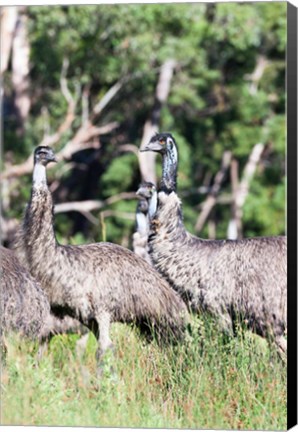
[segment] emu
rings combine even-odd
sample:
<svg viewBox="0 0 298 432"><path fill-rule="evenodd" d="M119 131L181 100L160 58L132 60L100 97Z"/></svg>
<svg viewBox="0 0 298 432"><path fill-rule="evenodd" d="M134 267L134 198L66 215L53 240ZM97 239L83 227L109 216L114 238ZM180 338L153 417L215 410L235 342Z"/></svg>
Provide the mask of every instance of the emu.
<svg viewBox="0 0 298 432"><path fill-rule="evenodd" d="M50 313L50 305L47 297L41 286L21 263L14 252L0 245L1 259L0 265L1 281L1 302L0 309L1 313L0 344L3 335L12 332L18 333L23 337L38 340L40 347L38 353L39 359L46 349L51 338L56 335L73 332L81 334L86 334L86 328L78 321L68 316L59 318ZM83 345L82 338L77 346Z"/></svg>
<svg viewBox="0 0 298 432"><path fill-rule="evenodd" d="M0 245L1 258L0 262L1 284L1 315L0 340L2 345L2 337L9 332L17 332L23 337L33 339L37 339L40 343L47 336L51 330L52 320L50 314L50 304L44 292L39 283L35 281L26 269L21 265L14 252Z"/></svg>
<svg viewBox="0 0 298 432"><path fill-rule="evenodd" d="M57 160L51 147L40 146L35 149L34 160L33 180L30 199L26 209L21 231L20 254L25 255L30 268L30 272L39 282L47 294L53 313L59 316L69 315L77 319L91 330L97 339L98 345L96 356L98 361L105 351L113 346L110 336L110 326L111 322L136 323L145 334L153 327L159 340L177 339L183 336L187 318L186 306L177 294L162 277L145 261L129 250L118 245L106 242L82 245L60 245L56 239L53 224L53 205L52 196L48 188L46 176L46 165Z"/></svg>
<svg viewBox="0 0 298 432"><path fill-rule="evenodd" d="M139 199L136 210L136 230L133 235L133 249L136 254L140 256L144 259L151 265L151 260L148 251L148 245L149 223L149 206L153 207L155 201L153 197L157 196L156 195L156 189L153 183L149 182L143 182L140 186L136 193Z"/></svg>
<svg viewBox="0 0 298 432"><path fill-rule="evenodd" d="M154 266L179 294L194 312L206 311L216 317L225 331L233 333L236 318L244 321L251 330L264 337L273 337L279 349L285 353L287 346L285 336L287 317L287 244L285 236L248 238L240 240L207 240L199 238L187 232L183 223L182 206L176 192L177 179L178 152L176 143L172 135L166 132L154 135L144 150L157 152L162 155L162 175L156 212L151 221L149 239L149 253Z"/></svg>

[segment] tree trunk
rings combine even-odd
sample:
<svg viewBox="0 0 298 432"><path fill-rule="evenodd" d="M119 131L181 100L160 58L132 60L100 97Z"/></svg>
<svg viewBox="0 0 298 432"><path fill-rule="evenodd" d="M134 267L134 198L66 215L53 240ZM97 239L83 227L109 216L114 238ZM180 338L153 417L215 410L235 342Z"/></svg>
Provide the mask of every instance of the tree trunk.
<svg viewBox="0 0 298 432"><path fill-rule="evenodd" d="M226 172L229 168L232 156L232 152L227 150L223 154L222 158L221 167L217 173L215 177L214 182L210 191L206 199L202 204L201 210L196 223L195 227L195 231L198 233L203 229L204 225L210 214L213 208L216 203L219 192L226 175Z"/></svg>
<svg viewBox="0 0 298 432"><path fill-rule="evenodd" d="M237 196L239 185L239 165L237 160L233 159L231 162L230 175L231 181L232 195L231 212L232 216L229 222L227 233L227 239L237 239L242 238L242 219L241 221L242 216L241 209L236 205L237 200Z"/></svg>
<svg viewBox="0 0 298 432"><path fill-rule="evenodd" d="M16 26L17 18L17 7L1 7L1 18L0 22L1 26L1 48L0 53L1 57L0 68L1 75L7 70L10 58L12 45L13 40Z"/></svg>
<svg viewBox="0 0 298 432"><path fill-rule="evenodd" d="M29 94L29 61L30 49L27 31L27 16L23 13L19 12L16 25L15 33L12 44L12 81L15 97L14 103L17 111L20 133L23 133L24 123L29 113L31 105L31 102Z"/></svg>
<svg viewBox="0 0 298 432"><path fill-rule="evenodd" d="M261 159L264 149L264 145L261 143L257 143L253 148L250 154L248 161L245 166L243 173L242 178L236 190L233 191L234 211L236 218L234 217L230 220L228 228L228 238L233 239L241 238L242 233L239 230L239 225L241 228L242 225L243 207L249 192L250 183L254 175L256 169Z"/></svg>
<svg viewBox="0 0 298 432"><path fill-rule="evenodd" d="M153 135L158 129L160 120L161 110L169 95L171 82L176 64L175 60L169 59L163 63L161 68L158 83L156 89L154 106L150 118L145 122L140 149L143 149ZM147 181L156 184L156 175L155 164L156 154L151 152L139 153L139 160L141 176L143 181Z"/></svg>

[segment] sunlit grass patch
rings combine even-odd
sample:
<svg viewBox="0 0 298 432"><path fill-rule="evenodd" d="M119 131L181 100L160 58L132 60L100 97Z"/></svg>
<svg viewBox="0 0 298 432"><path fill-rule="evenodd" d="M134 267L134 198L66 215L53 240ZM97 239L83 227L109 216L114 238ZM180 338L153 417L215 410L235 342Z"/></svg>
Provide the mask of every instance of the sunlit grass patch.
<svg viewBox="0 0 298 432"><path fill-rule="evenodd" d="M116 324L112 326L112 338L116 349L106 355L102 372L99 376L95 359L96 343L93 335L89 334L86 352L82 356L77 354L76 345L77 335L60 335L53 338L47 352L38 364L36 359L37 345L14 338L9 340L6 364L3 368L1 379L1 424L81 426L92 426L170 428L268 429L281 430L286 428L286 368L274 350L266 341L246 331L240 332L234 339L223 336L214 322L207 318L193 320L193 330L184 343L175 346L169 345L161 347L155 342L147 343L133 326Z"/></svg>

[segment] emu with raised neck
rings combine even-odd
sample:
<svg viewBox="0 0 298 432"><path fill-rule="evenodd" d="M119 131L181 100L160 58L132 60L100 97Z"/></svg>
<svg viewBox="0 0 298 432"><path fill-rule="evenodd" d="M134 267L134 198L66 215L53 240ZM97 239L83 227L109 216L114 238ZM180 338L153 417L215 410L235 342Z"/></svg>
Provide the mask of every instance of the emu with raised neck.
<svg viewBox="0 0 298 432"><path fill-rule="evenodd" d="M53 207L52 196L47 184L46 171L46 166L51 162L56 162L56 158L52 149L45 146L39 146L34 153L34 164L32 182L31 196L25 211L25 215L22 228L23 234L23 239L26 245L26 260L30 265L31 273L35 276L39 272L38 265L42 260L46 260L49 265L52 260L57 246L53 225Z"/></svg>
<svg viewBox="0 0 298 432"><path fill-rule="evenodd" d="M160 133L152 137L145 150L157 152L162 155L162 178L158 195L157 210L150 224L149 251L153 264L181 296L191 309L196 312L206 311L215 316L226 331L233 332L235 317L241 318L254 331L263 336L273 335L280 350L286 351L286 340L284 336L287 324L287 245L285 236L248 238L240 240L207 240L199 238L187 232L184 228L181 203L176 193L176 184L178 160L178 153L176 143L172 135L168 133Z"/></svg>
<svg viewBox="0 0 298 432"><path fill-rule="evenodd" d="M155 269L131 251L119 245L105 242L81 245L61 245L56 241L53 225L53 206L51 194L45 181L43 168L36 168L37 165L47 166L49 162L54 161L54 154L51 148L39 147L35 150L35 163L31 198L27 208L21 233L23 237L22 243L29 261L30 271L34 275L48 295L52 311L59 316L69 315L77 319L94 333L99 343L98 356L112 345L109 328L112 322L134 323L147 334L153 327L161 339L178 338L183 335L187 320L187 311L183 302L177 294Z"/></svg>

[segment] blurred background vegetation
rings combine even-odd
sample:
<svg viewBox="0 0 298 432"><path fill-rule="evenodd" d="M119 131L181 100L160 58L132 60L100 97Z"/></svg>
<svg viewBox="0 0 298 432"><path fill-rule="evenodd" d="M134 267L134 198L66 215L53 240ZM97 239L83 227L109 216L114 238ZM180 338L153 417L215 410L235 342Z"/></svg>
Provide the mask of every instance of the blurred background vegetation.
<svg viewBox="0 0 298 432"><path fill-rule="evenodd" d="M142 178L137 151L145 134L144 128L149 119L156 130L172 132L177 142L179 150L178 192L183 202L185 224L188 230L203 237L225 238L235 210L235 196L255 145L260 143L264 146L240 208L241 226L237 236L276 235L285 234L285 82L286 2L258 3L97 5L93 6L36 6L1 8L2 32L6 29L3 21L10 22L11 43L7 48L7 60L2 69L3 115L2 208L3 240L9 245L30 194L32 162L23 165L36 146L42 143L50 143L61 157L58 164L49 169L48 176L55 204L63 203L56 215L55 224L58 240L64 243L77 243L107 240L131 247L136 199L134 194ZM156 97L162 66L171 59L174 63L167 96L161 103ZM231 159L219 184L219 193L212 194L224 153L229 151ZM208 197L215 199L201 228L196 230L199 216ZM157 180L161 175L160 156L156 160ZM72 202L81 203L78 211L70 211Z"/></svg>

